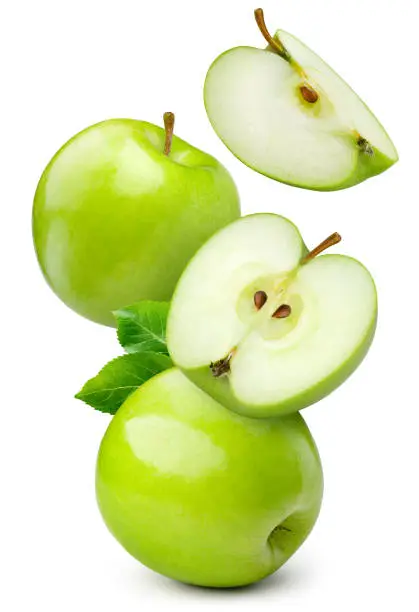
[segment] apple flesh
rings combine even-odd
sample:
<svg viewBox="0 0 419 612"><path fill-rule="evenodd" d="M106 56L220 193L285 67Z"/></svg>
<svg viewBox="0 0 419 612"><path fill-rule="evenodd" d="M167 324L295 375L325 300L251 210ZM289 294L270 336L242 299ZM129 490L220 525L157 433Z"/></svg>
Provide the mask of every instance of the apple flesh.
<svg viewBox="0 0 419 612"><path fill-rule="evenodd" d="M239 413L254 417L264 417L295 412L323 398L343 382L358 366L366 354L374 336L377 314L377 295L372 277L363 265L348 256L326 254L314 257L315 250L310 255L296 227L285 218L271 214L255 214L238 220L221 230L202 247L188 265L177 286L170 309L167 330L169 351L174 362L190 379L224 405Z"/></svg>
<svg viewBox="0 0 419 612"><path fill-rule="evenodd" d="M178 278L192 255L214 232L240 216L239 197L232 178L218 161L175 136L171 143L171 150L165 152L166 133L162 128L145 122L117 118L97 124L76 135L54 156L42 175L35 195L33 211L33 236L38 259L45 278L54 291L66 304L85 317L102 324L114 325L112 311L140 300L170 300Z"/></svg>
<svg viewBox="0 0 419 612"><path fill-rule="evenodd" d="M312 529L320 509L323 485L321 464L315 444L300 414L264 421L239 416L226 409L194 385L177 369L171 369L153 378L128 398L111 422L102 442L98 456L96 486L99 507L109 529L128 552L151 569L183 582L209 587L233 587L255 582L277 570L299 547Z"/></svg>
<svg viewBox="0 0 419 612"><path fill-rule="evenodd" d="M267 31L260 8L256 13L259 26L270 45L266 50L249 47L235 47L217 58L208 71L205 83L204 96L207 113L213 128L232 153L252 169L284 183L315 190L336 190L352 186L384 171L396 162L398 157L395 147L383 127L364 103L341 77L337 74L317 55L292 35L280 30L272 38Z"/></svg>

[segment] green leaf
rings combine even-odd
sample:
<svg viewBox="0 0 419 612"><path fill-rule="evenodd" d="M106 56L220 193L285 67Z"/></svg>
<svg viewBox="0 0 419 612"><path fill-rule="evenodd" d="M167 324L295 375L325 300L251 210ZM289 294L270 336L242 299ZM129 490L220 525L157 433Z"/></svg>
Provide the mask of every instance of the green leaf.
<svg viewBox="0 0 419 612"><path fill-rule="evenodd" d="M118 310L114 312L117 322L117 332L119 341L122 346L128 353L151 352L168 355L168 351L166 341L166 326L169 308L169 303L165 302L143 301L128 307Z"/></svg>
<svg viewBox="0 0 419 612"><path fill-rule="evenodd" d="M114 414L131 393L156 374L172 367L171 359L165 355L147 352L124 355L111 361L101 370L97 376L89 380L75 397L83 401L97 410L107 413Z"/></svg>

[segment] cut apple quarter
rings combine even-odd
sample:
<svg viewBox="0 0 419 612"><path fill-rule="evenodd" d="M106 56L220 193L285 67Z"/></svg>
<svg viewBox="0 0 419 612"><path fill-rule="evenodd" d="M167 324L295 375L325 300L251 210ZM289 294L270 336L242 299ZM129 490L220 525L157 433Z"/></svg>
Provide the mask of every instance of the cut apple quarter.
<svg viewBox="0 0 419 612"><path fill-rule="evenodd" d="M173 361L196 384L230 409L252 417L264 417L295 412L323 398L343 382L358 366L366 354L374 336L377 314L377 299L375 285L370 274L362 264L348 256L320 253L340 240L339 235L334 234L312 251L308 251L297 228L285 218L271 214L255 214L240 219L220 231L202 247L188 265L177 286L170 310L168 324L168 346Z"/></svg>
<svg viewBox="0 0 419 612"><path fill-rule="evenodd" d="M369 109L344 80L327 65L320 57L292 35L280 30L272 38L263 20L263 12L259 8L255 13L258 24L269 45L265 50L244 46L231 49L217 58L208 71L204 89L204 100L209 119L217 134L234 155L251 168L278 181L305 188L317 190L336 190L352 186L387 169L398 160L397 151L383 127Z"/></svg>

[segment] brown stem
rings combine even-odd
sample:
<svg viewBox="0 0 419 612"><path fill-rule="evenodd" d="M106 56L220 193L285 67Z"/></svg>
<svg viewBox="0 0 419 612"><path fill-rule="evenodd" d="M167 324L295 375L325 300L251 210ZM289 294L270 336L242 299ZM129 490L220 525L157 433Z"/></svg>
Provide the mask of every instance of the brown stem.
<svg viewBox="0 0 419 612"><path fill-rule="evenodd" d="M262 8L259 8L254 11L256 22L260 31L270 46L272 48L295 69L304 81L300 88L301 95L306 102L313 104L318 101L319 95L315 90L308 82L307 76L304 70L300 64L294 60L288 51L278 38L271 37L272 36L267 28L264 16L264 12Z"/></svg>
<svg viewBox="0 0 419 612"><path fill-rule="evenodd" d="M310 261L327 249L340 242L342 237L336 232L327 238L315 248L306 255L303 259L301 263L304 264Z"/></svg>
<svg viewBox="0 0 419 612"><path fill-rule="evenodd" d="M166 112L163 116L164 126L166 134L164 149L164 154L169 157L171 150L174 130L175 115L171 112Z"/></svg>
<svg viewBox="0 0 419 612"><path fill-rule="evenodd" d="M259 8L254 11L255 17L256 22L261 32L265 39L268 43L284 60L289 61L291 60L291 56L286 49L279 40L272 37L267 28L264 17L264 13L262 8Z"/></svg>

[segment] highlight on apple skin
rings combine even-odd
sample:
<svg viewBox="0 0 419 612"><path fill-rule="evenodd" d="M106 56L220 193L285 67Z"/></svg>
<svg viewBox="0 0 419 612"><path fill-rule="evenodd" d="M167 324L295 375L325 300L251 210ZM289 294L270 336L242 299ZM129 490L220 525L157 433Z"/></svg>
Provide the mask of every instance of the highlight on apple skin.
<svg viewBox="0 0 419 612"><path fill-rule="evenodd" d="M115 325L112 311L140 300L169 300L180 275L192 255L214 232L240 216L238 192L229 173L217 160L173 135L174 114L165 113L165 130L147 122L125 119L115 119L96 124L77 134L60 149L47 166L38 184L33 205L33 237L39 264L49 285L63 302L80 314L96 322L111 326Z"/></svg>
<svg viewBox="0 0 419 612"><path fill-rule="evenodd" d="M235 156L252 169L278 181L302 188L327 191L348 188L385 171L398 160L398 154L386 131L366 105L340 76L335 72L317 55L294 36L279 29L273 37L266 27L262 9L257 9L255 13L257 24L268 44L266 49L258 49L247 46L233 48L220 55L209 68L204 87L204 99L208 117L216 133Z"/></svg>
<svg viewBox="0 0 419 612"><path fill-rule="evenodd" d="M111 532L130 554L150 568L173 579L196 585L214 587L232 587L250 584L276 571L299 547L311 531L320 510L323 487L322 469L316 446L300 414L265 421L239 416L226 409L194 385L177 369L171 369L151 379L131 395L116 413L103 439L98 456L96 483L97 498L102 515Z"/></svg>
<svg viewBox="0 0 419 612"><path fill-rule="evenodd" d="M377 320L377 296L374 281L365 267L353 258L341 255L320 253L340 240L340 235L334 234L309 253L295 224L278 215L260 213L241 218L218 232L198 251L185 270L175 291L169 314L167 330L168 346L173 362L196 384L225 406L238 413L253 417L269 417L296 412L320 400L345 381L357 368L367 353L373 339Z"/></svg>

